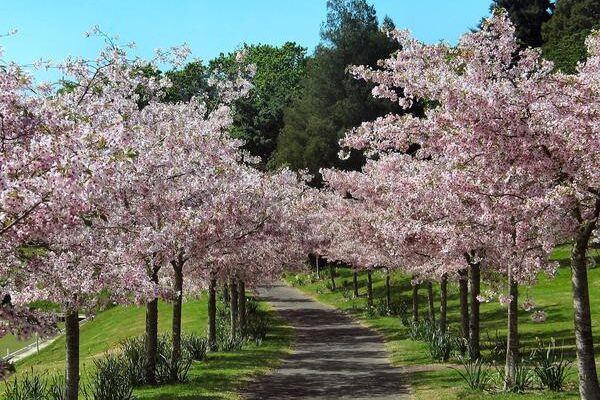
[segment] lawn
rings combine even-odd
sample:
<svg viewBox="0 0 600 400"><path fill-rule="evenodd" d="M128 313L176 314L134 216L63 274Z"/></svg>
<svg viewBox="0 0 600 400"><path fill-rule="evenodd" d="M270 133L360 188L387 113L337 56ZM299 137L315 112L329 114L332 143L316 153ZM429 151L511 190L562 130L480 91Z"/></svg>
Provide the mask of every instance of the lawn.
<svg viewBox="0 0 600 400"><path fill-rule="evenodd" d="M244 381L249 379L254 375L264 373L277 366L280 360L290 349L294 331L270 312L271 328L266 339L260 347L250 343L240 351L210 354L206 362L195 362L189 373L189 381L184 384L176 384L157 387L147 387L136 389L135 394L137 399L238 399L236 391ZM87 382L93 369L93 360L114 349L123 339L143 334L145 323L145 309L141 307L130 307L116 306L100 313L93 320L81 326L80 348L83 385ZM41 350L38 355L31 356L17 364L17 374L24 371L47 372L64 372L65 344L64 337L60 337L49 346ZM194 333L205 336L207 321L207 308L206 299L184 302L182 323L184 333ZM170 303L159 303L159 328L161 332L169 332L172 313ZM265 303L259 303L262 308L268 307Z"/></svg>
<svg viewBox="0 0 600 400"><path fill-rule="evenodd" d="M21 340L13 334L8 334L0 338L0 354L4 355L8 355L8 354L16 351L28 345L36 342L36 338L34 335L30 338L25 340Z"/></svg>
<svg viewBox="0 0 600 400"><path fill-rule="evenodd" d="M360 294L359 299L352 299L352 275L350 270L338 268L336 282L339 290L332 292L329 288L329 271L322 271L321 280L316 281L307 274L285 276L286 280L319 300L351 313L364 323L383 333L386 337L393 364L405 368L415 391L415 399L428 399L434 397L442 399L481 399L485 394L466 390L456 371L442 365L432 365L425 343L408 340L407 329L403 327L398 317L367 316L366 311L366 274L359 274ZM561 246L552 256L563 265L554 279L540 277L538 284L532 287L521 287L521 301L527 294L535 300L538 308L546 311L548 318L545 323L533 323L529 313L522 311L519 319L521 340L525 353L537 347L539 338L547 342L552 338L565 349L565 353L572 357L574 350L570 272L568 266L569 246ZM485 346L488 335L494 341L497 333L500 338L505 338L506 310L497 303L482 303L481 312L482 340ZM576 374L574 370L569 378L572 388L564 393L545 392L522 395L500 394L493 396L498 399L575 399L580 398L575 386ZM600 297L593 294L600 286L600 268L590 269L589 279L594 322L595 342L600 344ZM410 279L400 274L393 274L391 283L393 302L411 302ZM448 317L451 330L457 332L459 324L458 286L449 285ZM385 285L383 272L377 272L373 274L375 305L385 299ZM420 314L427 315L426 290L420 289Z"/></svg>

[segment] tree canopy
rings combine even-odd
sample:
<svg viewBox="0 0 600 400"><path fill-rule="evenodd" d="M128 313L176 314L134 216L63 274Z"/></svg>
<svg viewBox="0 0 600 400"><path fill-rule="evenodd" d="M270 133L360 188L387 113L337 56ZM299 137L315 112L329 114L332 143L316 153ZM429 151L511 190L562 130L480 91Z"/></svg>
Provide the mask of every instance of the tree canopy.
<svg viewBox="0 0 600 400"><path fill-rule="evenodd" d="M338 141L346 131L358 125L362 121L374 119L387 113L395 107L372 97L371 92L373 85L353 78L346 72L347 66L356 64L376 66L378 60L388 57L398 46L381 31L374 8L364 0L330 0L327 4L328 12L326 21L321 30L321 42L317 47L313 57L307 62L306 75L301 83L301 93L284 112L284 127L278 140L277 149L272 161L271 166L288 165L294 169L307 169L315 175L322 167L338 167L346 169L356 169L362 165L363 160L358 151L347 160L338 159L339 146ZM394 27L392 21L386 18L383 25L388 28Z"/></svg>
<svg viewBox="0 0 600 400"><path fill-rule="evenodd" d="M592 30L600 28L600 0L558 0L552 18L543 25L542 32L544 43L543 47L545 57L554 62L557 69L567 73L574 73L578 62L585 60L586 54L585 38L589 35Z"/></svg>
<svg viewBox="0 0 600 400"><path fill-rule="evenodd" d="M515 28L515 35L520 43L525 46L535 47L539 47L543 44L542 35L542 25L552 17L552 12L554 5L551 0L492 0L491 10L498 8L504 8L507 12Z"/></svg>
<svg viewBox="0 0 600 400"><path fill-rule="evenodd" d="M234 105L234 122L231 134L236 138L243 139L246 143L244 148L255 156L259 156L266 163L275 149L277 137L283 126L283 111L292 101L299 89L300 81L303 76L306 62L306 49L292 42L287 42L280 47L265 44L251 45L244 45L242 50L243 56L242 64L255 66L255 73L251 80L253 87L247 97L237 100ZM222 54L209 63L209 70L214 73L218 71L228 75L234 73L240 67L235 53Z"/></svg>

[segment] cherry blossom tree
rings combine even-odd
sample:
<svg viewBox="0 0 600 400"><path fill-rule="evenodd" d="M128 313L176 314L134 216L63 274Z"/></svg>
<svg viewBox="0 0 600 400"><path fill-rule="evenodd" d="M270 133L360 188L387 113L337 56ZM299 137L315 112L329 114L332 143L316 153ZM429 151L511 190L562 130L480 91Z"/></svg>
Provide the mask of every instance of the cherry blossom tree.
<svg viewBox="0 0 600 400"><path fill-rule="evenodd" d="M363 125L346 137L345 144L352 147L386 153L406 150L416 143L421 147L415 157L443 164L449 184L445 186L458 196L466 214L467 228L483 227L482 244L471 248L480 251L473 259L490 268L505 272L508 277L509 295L504 298L509 305L509 336L507 342L507 385L511 385L518 348L516 323L517 283L534 281L539 271L553 272L555 266L547 260L555 243L570 238L575 242L572 261L581 398L596 399L599 395L593 353L585 261L585 253L598 216L597 172L598 168L598 141L593 94L598 69L597 36L589 38L591 57L589 62L581 66L579 76L566 76L552 73L552 65L542 59L536 50L519 48L514 39L514 30L503 13L485 22L482 31L465 35L456 47L420 44L403 32L393 33L404 49L381 63L381 70L353 67L355 75L377 83L373 93L408 106L416 99L426 99L429 105L424 118L391 115ZM450 210L449 215L455 219L456 215Z"/></svg>

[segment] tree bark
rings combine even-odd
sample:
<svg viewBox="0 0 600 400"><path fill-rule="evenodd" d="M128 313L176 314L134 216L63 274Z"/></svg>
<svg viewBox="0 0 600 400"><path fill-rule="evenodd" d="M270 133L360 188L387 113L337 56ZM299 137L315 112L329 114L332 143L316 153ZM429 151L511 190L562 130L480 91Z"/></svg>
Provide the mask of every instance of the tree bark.
<svg viewBox="0 0 600 400"><path fill-rule="evenodd" d="M514 386L517 370L517 363L519 355L518 317L518 284L513 278L512 268L509 267L509 293L512 299L508 306L507 346L505 370L505 390L509 390Z"/></svg>
<svg viewBox="0 0 600 400"><path fill-rule="evenodd" d="M373 293L372 276L372 272L370 269L367 274L367 306L369 310L371 310L373 306Z"/></svg>
<svg viewBox="0 0 600 400"><path fill-rule="evenodd" d="M358 274L355 270L353 273L353 292L354 298L358 298L359 296L358 276Z"/></svg>
<svg viewBox="0 0 600 400"><path fill-rule="evenodd" d="M243 280L239 280L238 287L238 296L239 318L239 330L242 336L246 335L245 334L246 326L246 301L245 284Z"/></svg>
<svg viewBox="0 0 600 400"><path fill-rule="evenodd" d="M329 267L330 277L331 281L332 291L335 291L336 290L335 273L335 267L333 263L329 263Z"/></svg>
<svg viewBox="0 0 600 400"><path fill-rule="evenodd" d="M156 370L158 346L158 299L154 298L146 303L145 336L145 370L144 372L146 383L151 384L157 384L156 374ZM159 267L153 266L150 278L154 284L158 284L158 275Z"/></svg>
<svg viewBox="0 0 600 400"><path fill-rule="evenodd" d="M320 256L318 255L316 255L316 272L317 280L320 280L320 275L319 260Z"/></svg>
<svg viewBox="0 0 600 400"><path fill-rule="evenodd" d="M431 281L428 281L426 285L427 289L428 305L428 312L430 321L431 321L434 325L436 320L435 318L434 297L433 290L433 286Z"/></svg>
<svg viewBox="0 0 600 400"><path fill-rule="evenodd" d="M231 334L231 338L236 338L238 334L238 298L236 281L233 277L230 281L230 320Z"/></svg>
<svg viewBox="0 0 600 400"><path fill-rule="evenodd" d="M79 384L79 323L78 312L69 310L65 315L66 356L66 400L78 400Z"/></svg>
<svg viewBox="0 0 600 400"><path fill-rule="evenodd" d="M441 276L440 287L440 314L439 327L441 334L445 334L447 330L447 290L448 278L446 274Z"/></svg>
<svg viewBox="0 0 600 400"><path fill-rule="evenodd" d="M228 306L230 303L230 296L228 283L225 283L223 287L223 302L225 306Z"/></svg>
<svg viewBox="0 0 600 400"><path fill-rule="evenodd" d="M386 301L388 310L392 309L391 308L391 296L390 277L390 273L388 268L386 268L386 278L385 282L386 288Z"/></svg>
<svg viewBox="0 0 600 400"><path fill-rule="evenodd" d="M174 275L174 283L173 288L175 295L175 297L172 308L172 341L171 366L175 366L180 362L182 350L181 349L181 321L182 315L183 283L183 268L184 262L183 257L180 253L177 260L173 260L172 263ZM171 368L171 380L176 382L177 378L177 368Z"/></svg>
<svg viewBox="0 0 600 400"><path fill-rule="evenodd" d="M419 321L419 296L418 294L419 286L418 282L413 285L412 292L412 319L415 323Z"/></svg>
<svg viewBox="0 0 600 400"><path fill-rule="evenodd" d="M600 400L600 388L596 368L593 341L588 279L586 256L591 235L597 225L597 220L600 213L600 198L596 202L595 219L582 221L575 237L571 257L572 280L574 312L574 318L577 358L579 377L579 387L581 399L586 400Z"/></svg>
<svg viewBox="0 0 600 400"><path fill-rule="evenodd" d="M472 359L478 359L481 357L480 344L480 304L477 298L480 293L480 265L477 263L470 263L470 267L471 311L469 342L469 346L470 354Z"/></svg>
<svg viewBox="0 0 600 400"><path fill-rule="evenodd" d="M465 269L459 272L459 297L460 305L461 325L462 335L465 342L469 342L469 332L470 318L468 300L468 271L469 270Z"/></svg>
<svg viewBox="0 0 600 400"><path fill-rule="evenodd" d="M210 351L217 351L216 324L216 279L212 278L209 283L208 298L208 343Z"/></svg>

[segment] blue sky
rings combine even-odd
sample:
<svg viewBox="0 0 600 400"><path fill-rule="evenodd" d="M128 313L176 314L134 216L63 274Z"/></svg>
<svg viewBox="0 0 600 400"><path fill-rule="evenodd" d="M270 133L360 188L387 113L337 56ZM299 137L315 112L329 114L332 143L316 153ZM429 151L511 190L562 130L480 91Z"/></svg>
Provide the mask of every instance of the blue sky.
<svg viewBox="0 0 600 400"><path fill-rule="evenodd" d="M96 24L107 34L119 36L123 44L133 41L137 43L136 55L151 57L154 49L187 43L191 47L194 57L207 61L222 52L233 51L244 43L266 43L278 45L292 40L312 51L319 40L319 30L326 13L325 0L173 0L169 1L149 0L34 0L22 1L0 0L0 34L15 28L19 30L15 36L0 38L0 44L5 50L4 59L28 64L41 58L59 61L70 55L93 57L102 44L101 40L85 38L83 34ZM371 0L381 20L385 14L391 16L398 27L410 29L417 38L426 42L445 40L453 43L466 31L477 24L482 16L488 15L490 0ZM50 78L42 73L37 76L43 79Z"/></svg>

